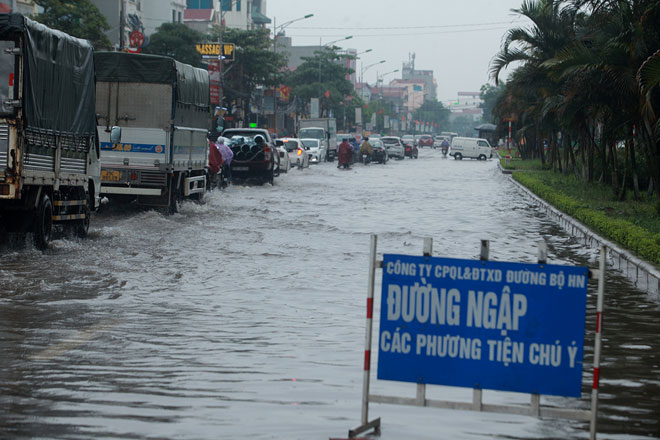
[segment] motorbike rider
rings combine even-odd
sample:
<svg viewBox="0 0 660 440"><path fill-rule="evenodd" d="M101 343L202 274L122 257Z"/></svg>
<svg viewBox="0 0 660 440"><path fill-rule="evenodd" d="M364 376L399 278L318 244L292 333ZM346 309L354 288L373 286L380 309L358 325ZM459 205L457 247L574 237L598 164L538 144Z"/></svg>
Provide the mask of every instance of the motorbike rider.
<svg viewBox="0 0 660 440"><path fill-rule="evenodd" d="M369 138L365 137L360 147L359 154L360 157L367 156L367 160L369 160L370 161L373 155L373 148L369 142Z"/></svg>
<svg viewBox="0 0 660 440"><path fill-rule="evenodd" d="M353 162L357 162L359 158L358 159L359 149L359 144L356 138L352 136L349 140L349 144L352 146L353 152L353 156L352 158Z"/></svg>
<svg viewBox="0 0 660 440"><path fill-rule="evenodd" d="M441 143L441 148L443 155L446 155L449 147L449 141L448 143L447 139L443 139L443 140Z"/></svg>
<svg viewBox="0 0 660 440"><path fill-rule="evenodd" d="M338 168L349 168L352 156L353 149L349 142L347 138L343 138L343 139L338 149Z"/></svg>

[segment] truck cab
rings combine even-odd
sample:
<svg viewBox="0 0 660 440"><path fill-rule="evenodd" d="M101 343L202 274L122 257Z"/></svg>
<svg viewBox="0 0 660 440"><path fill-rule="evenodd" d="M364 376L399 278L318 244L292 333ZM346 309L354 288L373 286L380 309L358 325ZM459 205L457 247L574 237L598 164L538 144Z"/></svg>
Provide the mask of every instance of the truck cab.
<svg viewBox="0 0 660 440"><path fill-rule="evenodd" d="M317 139L326 150L327 151L326 160L332 163L337 155L337 139L336 120L333 118L313 118L300 120L300 126L298 138Z"/></svg>
<svg viewBox="0 0 660 440"><path fill-rule="evenodd" d="M93 49L89 42L49 28L19 14L0 14L0 228L8 232L32 232L37 247L44 250L48 245L53 224L69 224L82 237L89 229L90 213L98 207L100 190L98 133L96 127Z"/></svg>

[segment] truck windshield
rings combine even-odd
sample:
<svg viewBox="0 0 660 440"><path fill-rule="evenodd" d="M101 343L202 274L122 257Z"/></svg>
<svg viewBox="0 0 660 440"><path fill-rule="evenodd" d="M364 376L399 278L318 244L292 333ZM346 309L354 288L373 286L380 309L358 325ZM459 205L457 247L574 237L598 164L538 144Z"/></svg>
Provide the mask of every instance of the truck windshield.
<svg viewBox="0 0 660 440"><path fill-rule="evenodd" d="M320 140L324 140L325 138L323 129L314 128L310 128L308 129L304 128L300 130L300 137L311 138Z"/></svg>
<svg viewBox="0 0 660 440"><path fill-rule="evenodd" d="M14 106L5 106L5 101L12 99L14 99L14 83L15 61L15 55L5 53L5 49L14 48L16 44L12 41L0 41L0 114L6 115L14 113Z"/></svg>

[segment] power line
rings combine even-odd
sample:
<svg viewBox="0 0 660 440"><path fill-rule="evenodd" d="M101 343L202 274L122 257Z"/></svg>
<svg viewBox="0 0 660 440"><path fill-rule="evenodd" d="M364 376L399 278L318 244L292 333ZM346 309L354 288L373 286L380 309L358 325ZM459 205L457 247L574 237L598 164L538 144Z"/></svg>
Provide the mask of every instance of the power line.
<svg viewBox="0 0 660 440"><path fill-rule="evenodd" d="M504 25L508 25L515 24L518 20L513 20L511 21L507 21L484 23L461 24L439 25L430 25L424 26L414 25L408 26L402 25L378 27L360 27L360 30L388 30L405 27L406 28L429 29L449 28L456 27L472 27L481 26ZM329 27L307 26L296 26L289 29L309 29L332 30L346 30L346 27Z"/></svg>
<svg viewBox="0 0 660 440"><path fill-rule="evenodd" d="M490 28L470 29L449 31L429 32L396 33L378 34L361 34L353 33L354 38L377 37L381 38L384 37L397 37L416 36L433 35L454 34L463 33L480 32L498 30L505 30L510 29L507 27L494 27ZM289 37L299 37L297 38L306 37L340 37L340 34L318 34L310 35L297 34L293 35L286 35Z"/></svg>

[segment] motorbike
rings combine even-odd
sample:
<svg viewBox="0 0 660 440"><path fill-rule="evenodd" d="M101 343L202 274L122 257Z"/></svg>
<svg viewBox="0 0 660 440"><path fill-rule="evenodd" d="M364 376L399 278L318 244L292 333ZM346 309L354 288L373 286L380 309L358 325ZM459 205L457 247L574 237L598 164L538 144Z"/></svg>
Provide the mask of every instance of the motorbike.
<svg viewBox="0 0 660 440"><path fill-rule="evenodd" d="M369 164L371 161L371 155L370 155L367 153L362 153L361 162L365 165Z"/></svg>
<svg viewBox="0 0 660 440"><path fill-rule="evenodd" d="M446 158L448 153L448 147L441 147L442 154L444 158Z"/></svg>

